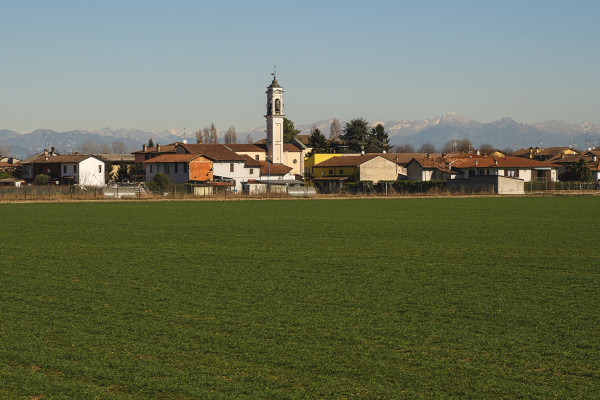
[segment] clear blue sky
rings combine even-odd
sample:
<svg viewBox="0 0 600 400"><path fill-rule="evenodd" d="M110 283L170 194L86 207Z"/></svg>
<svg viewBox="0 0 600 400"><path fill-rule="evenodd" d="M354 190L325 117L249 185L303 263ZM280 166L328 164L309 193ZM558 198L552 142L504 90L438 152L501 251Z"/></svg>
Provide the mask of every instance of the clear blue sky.
<svg viewBox="0 0 600 400"><path fill-rule="evenodd" d="M571 122L600 121L600 1L426 1L311 1L251 1L53 0L4 0L0 1L0 128L27 131L42 127L55 130L121 128L194 130L213 122L221 129L233 124L239 132L264 124L265 91L270 82L273 64L277 64L277 77L286 92L286 114L298 125L332 117L347 120L359 116L371 121L433 118L451 111L486 123L509 115L522 123L561 119Z"/></svg>

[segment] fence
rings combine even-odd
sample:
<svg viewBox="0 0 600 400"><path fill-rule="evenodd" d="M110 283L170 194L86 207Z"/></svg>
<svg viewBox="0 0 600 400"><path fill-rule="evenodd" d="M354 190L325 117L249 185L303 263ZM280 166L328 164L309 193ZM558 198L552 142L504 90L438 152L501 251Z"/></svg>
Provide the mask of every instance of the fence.
<svg viewBox="0 0 600 400"><path fill-rule="evenodd" d="M104 198L103 192L103 188L84 188L77 186L54 186L50 185L42 186L34 186L23 186L19 187L5 186L0 186L0 201L17 200L62 200L75 199L79 200L84 199L100 199Z"/></svg>
<svg viewBox="0 0 600 400"><path fill-rule="evenodd" d="M586 193L596 193L600 192L600 182L586 182L564 181L557 182L539 181L534 181L530 182L525 182L525 191L532 193L538 192L547 193L555 192L564 193L577 193L581 194Z"/></svg>

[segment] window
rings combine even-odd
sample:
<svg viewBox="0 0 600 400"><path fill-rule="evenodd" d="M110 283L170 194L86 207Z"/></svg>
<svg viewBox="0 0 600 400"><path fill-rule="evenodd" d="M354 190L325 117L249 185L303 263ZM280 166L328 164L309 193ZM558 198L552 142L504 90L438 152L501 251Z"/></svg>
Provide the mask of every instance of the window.
<svg viewBox="0 0 600 400"><path fill-rule="evenodd" d="M67 171L67 167L65 164L63 167L63 173L65 173L66 175Z"/></svg>
<svg viewBox="0 0 600 400"><path fill-rule="evenodd" d="M259 161L259 155L255 155L255 160Z"/></svg>
<svg viewBox="0 0 600 400"><path fill-rule="evenodd" d="M340 168L339 173L342 174L344 173L342 168L341 170Z"/></svg>
<svg viewBox="0 0 600 400"><path fill-rule="evenodd" d="M293 160L293 164L295 164L299 161L296 159L295 159Z"/></svg>
<svg viewBox="0 0 600 400"><path fill-rule="evenodd" d="M254 171L252 168L249 170L250 175L253 175Z"/></svg>
<svg viewBox="0 0 600 400"><path fill-rule="evenodd" d="M98 172L101 173L102 173L102 165L98 165Z"/></svg>
<svg viewBox="0 0 600 400"><path fill-rule="evenodd" d="M174 163L174 172L177 173L178 173L178 163Z"/></svg>
<svg viewBox="0 0 600 400"><path fill-rule="evenodd" d="M329 175L333 175L333 171L331 168L328 172Z"/></svg>
<svg viewBox="0 0 600 400"><path fill-rule="evenodd" d="M150 173L153 173L153 166L154 165L150 164Z"/></svg>
<svg viewBox="0 0 600 400"><path fill-rule="evenodd" d="M73 173L77 173L77 165L73 165ZM101 172L100 170L99 172Z"/></svg>
<svg viewBox="0 0 600 400"><path fill-rule="evenodd" d="M169 174L170 172L170 168L168 164L165 164L164 166L164 170L166 174Z"/></svg>
<svg viewBox="0 0 600 400"><path fill-rule="evenodd" d="M509 170L504 170L504 176L508 177L517 178L518 178L519 174L518 173L518 169L511 169Z"/></svg>
<svg viewBox="0 0 600 400"><path fill-rule="evenodd" d="M185 162L183 165L183 172L185 173L189 172L187 170L187 165Z"/></svg>
<svg viewBox="0 0 600 400"><path fill-rule="evenodd" d="M234 163L230 163L230 172L234 172Z"/></svg>

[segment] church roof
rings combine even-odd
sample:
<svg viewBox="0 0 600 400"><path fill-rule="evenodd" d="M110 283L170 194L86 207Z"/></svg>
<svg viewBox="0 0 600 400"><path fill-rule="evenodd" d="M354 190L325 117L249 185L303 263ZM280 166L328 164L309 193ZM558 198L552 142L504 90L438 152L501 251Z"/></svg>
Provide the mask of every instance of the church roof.
<svg viewBox="0 0 600 400"><path fill-rule="evenodd" d="M273 88L280 88L282 87L278 84L275 74L272 82L270 86L268 87Z"/></svg>

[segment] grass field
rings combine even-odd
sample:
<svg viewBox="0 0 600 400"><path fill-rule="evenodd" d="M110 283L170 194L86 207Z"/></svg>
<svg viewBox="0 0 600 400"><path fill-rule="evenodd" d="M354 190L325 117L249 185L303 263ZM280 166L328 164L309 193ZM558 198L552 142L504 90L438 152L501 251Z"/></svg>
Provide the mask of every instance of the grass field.
<svg viewBox="0 0 600 400"><path fill-rule="evenodd" d="M279 201L1 204L0 289L0 399L119 399L142 398L179 399L435 398L476 399L598 399L600 395L600 199L595 197L558 197L550 198L470 198Z"/></svg>

